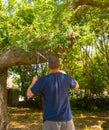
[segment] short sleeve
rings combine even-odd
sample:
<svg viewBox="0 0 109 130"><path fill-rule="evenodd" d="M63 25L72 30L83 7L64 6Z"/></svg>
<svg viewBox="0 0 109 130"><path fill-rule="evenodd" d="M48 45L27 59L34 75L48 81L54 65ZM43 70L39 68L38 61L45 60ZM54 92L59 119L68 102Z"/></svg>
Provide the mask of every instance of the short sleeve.
<svg viewBox="0 0 109 130"><path fill-rule="evenodd" d="M74 88L76 86L76 82L72 77L68 75L68 83L70 88Z"/></svg>
<svg viewBox="0 0 109 130"><path fill-rule="evenodd" d="M44 79L41 78L39 79L38 80L33 86L31 89L32 93L36 94L41 92L41 91L43 87L43 81L42 80Z"/></svg>

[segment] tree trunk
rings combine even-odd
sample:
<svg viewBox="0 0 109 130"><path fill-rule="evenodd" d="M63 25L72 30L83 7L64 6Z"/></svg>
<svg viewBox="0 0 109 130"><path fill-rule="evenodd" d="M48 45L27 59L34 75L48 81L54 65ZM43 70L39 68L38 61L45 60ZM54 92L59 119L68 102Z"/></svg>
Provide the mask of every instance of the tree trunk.
<svg viewBox="0 0 109 130"><path fill-rule="evenodd" d="M3 69L1 70L0 71L0 130L7 130L7 123L8 125L7 120L7 91L6 87L7 75L7 69Z"/></svg>

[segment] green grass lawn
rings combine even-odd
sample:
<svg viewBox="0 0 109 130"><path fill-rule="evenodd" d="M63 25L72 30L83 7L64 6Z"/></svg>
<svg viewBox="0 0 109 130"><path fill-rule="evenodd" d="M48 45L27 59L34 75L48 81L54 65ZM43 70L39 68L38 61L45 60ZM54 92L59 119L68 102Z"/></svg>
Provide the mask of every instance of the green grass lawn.
<svg viewBox="0 0 109 130"><path fill-rule="evenodd" d="M38 110L26 108L8 108L9 127L9 130L41 130L42 126L42 112ZM89 112L83 112L78 111L74 113L73 114L74 119L73 117L73 119L75 124L76 130L109 130L109 112L95 112L97 113Z"/></svg>

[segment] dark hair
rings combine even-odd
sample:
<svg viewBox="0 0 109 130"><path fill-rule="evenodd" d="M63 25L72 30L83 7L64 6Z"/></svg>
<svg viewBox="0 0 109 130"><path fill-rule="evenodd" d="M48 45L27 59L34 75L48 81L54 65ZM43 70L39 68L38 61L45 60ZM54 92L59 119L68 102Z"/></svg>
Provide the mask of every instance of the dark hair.
<svg viewBox="0 0 109 130"><path fill-rule="evenodd" d="M55 56L52 56L48 58L48 62L50 69L57 69L59 66L60 65L59 58Z"/></svg>

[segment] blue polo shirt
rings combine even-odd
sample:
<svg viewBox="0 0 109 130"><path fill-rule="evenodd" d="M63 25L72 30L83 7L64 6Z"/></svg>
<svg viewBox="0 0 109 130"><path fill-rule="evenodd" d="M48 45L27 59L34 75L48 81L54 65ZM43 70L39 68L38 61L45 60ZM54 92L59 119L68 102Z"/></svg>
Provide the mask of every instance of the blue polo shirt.
<svg viewBox="0 0 109 130"><path fill-rule="evenodd" d="M64 73L59 72L57 73L52 73L46 76L39 78L38 80L31 89L32 93L36 94L39 93L41 94L42 98L44 113L43 118L44 122L45 120L54 121L67 121L71 119L72 118L72 114L69 101L68 98L68 92L69 88L73 88L77 85L76 84L75 80L70 77L69 75Z"/></svg>

